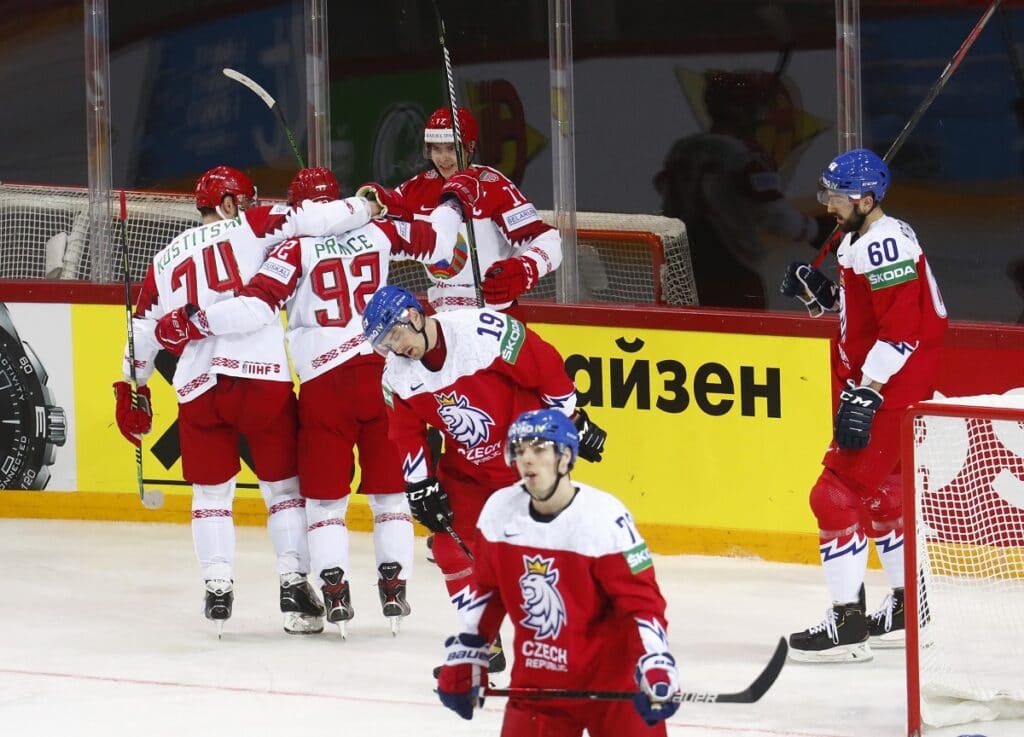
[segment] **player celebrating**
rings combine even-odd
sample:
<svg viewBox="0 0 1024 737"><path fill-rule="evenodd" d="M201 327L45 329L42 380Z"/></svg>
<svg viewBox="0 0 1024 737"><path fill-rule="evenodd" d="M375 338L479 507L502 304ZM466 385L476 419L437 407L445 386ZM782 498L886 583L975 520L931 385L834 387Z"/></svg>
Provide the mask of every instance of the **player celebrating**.
<svg viewBox="0 0 1024 737"><path fill-rule="evenodd" d="M433 548L436 563L442 569L452 602L463 616L475 603L467 597L472 562L468 554L475 537L475 523L486 499L493 491L516 481L515 472L502 461L506 427L523 411L548 407L573 417L582 434L581 456L590 461L600 461L606 436L576 405L575 388L557 351L516 319L489 309L458 310L427 317L417 299L403 288L388 285L375 294L362 317L365 339L379 352L388 354L383 377L385 399L389 406L389 428L402 460L411 512L420 523L437 534ZM444 433L445 449L434 469L426 436L427 423L440 429Z"/></svg>
<svg viewBox="0 0 1024 737"><path fill-rule="evenodd" d="M823 623L790 636L791 657L808 662L864 661L873 657L868 642L881 646L901 645L904 626L903 597L903 528L899 465L900 454L899 429L905 406L932 396L948 319L938 287L913 230L906 223L886 215L880 206L891 180L886 162L867 149L856 149L837 156L821 174L819 198L845 234L837 252L840 275L838 286L809 264L793 263L782 281L782 293L801 298L813 314L838 309L840 331L833 343L833 378L841 392L834 422L834 438L822 462L824 467L810 494L810 504L819 525L821 558L832 602ZM867 557L866 538L873 539L893 591L877 611L865 616L862 589Z"/></svg>
<svg viewBox="0 0 1024 737"><path fill-rule="evenodd" d="M243 434L251 450L260 489L268 509L268 527L277 558L285 630L292 633L320 632L323 627L323 609L306 579L309 562L304 504L296 474L297 409L280 322L272 322L246 335L223 336L197 344L176 344L157 334L158 319L188 304L206 307L228 298L258 272L270 246L298 233L345 231L369 221L371 205L359 198L290 210L284 207L257 206L255 186L243 172L220 165L200 176L196 186L196 201L203 223L179 235L153 257L139 295L134 318L136 372L145 406L133 409L128 381L115 382L118 427L132 443L151 428L150 390L144 385L155 369L154 360L161 345L180 355L173 380L178 400L178 427L184 478L193 484L192 527L195 548L206 586L205 615L221 628L232 612L234 536L232 507L239 464L238 436ZM130 377L126 347L123 374Z"/></svg>
<svg viewBox="0 0 1024 737"><path fill-rule="evenodd" d="M521 414L508 430L504 453L508 464L516 469L522 481L496 491L486 502L477 524L476 559L468 597L475 601L468 630L446 640L446 660L440 671L437 692L443 704L470 720L475 706L483 704L482 688L486 685L487 645L508 612L515 625L515 662L510 683L513 688L640 689L632 704L620 702L534 701L511 699L506 706L502 737L529 735L581 735L584 729L593 737L643 737L666 734L665 722L679 707L671 699L679 689L675 661L668 649L665 604L657 583L649 550L625 507L613 495L570 479L581 441L573 424L557 410L536 410Z"/></svg>
<svg viewBox="0 0 1024 737"><path fill-rule="evenodd" d="M535 286L540 278L556 269L562 261L561 242L558 232L542 221L535 207L501 171L487 166L474 165L466 169L474 174L479 191L473 211L472 222L486 307L507 312L514 308L518 297ZM357 194L390 200L394 209L396 196L411 216L425 218L438 204L445 183L459 172L450 109L442 106L431 115L424 130L424 155L434 166L404 182L395 190L387 190L375 184L363 185ZM455 258L446 268L434 266L427 269L431 284L426 295L435 312L478 307L472 267L468 265L467 237L464 227ZM460 107L457 114L463 147L469 161L477 150L478 124L468 109Z"/></svg>
<svg viewBox="0 0 1024 737"><path fill-rule="evenodd" d="M276 246L258 272L238 296L199 310L186 305L160 319L160 331L175 345L213 335L250 333L279 322L278 307L287 304L287 334L291 357L300 381L298 445L299 486L306 502L311 560L321 580L328 621L336 623L346 637L345 623L354 616L346 573L349 569L349 542L345 520L349 499L355 447L359 449L361 492L367 494L374 517L374 538L378 570L378 588L383 611L396 633L400 620L412 611L406 599L406 583L412 568L413 531L397 449L388 438L385 405L379 389L384 360L363 341L359 319L370 296L387 280L389 260L402 258L433 262L451 257L461 218L460 206L444 204L426 219L411 223L380 219L338 236L293 238ZM322 167L300 170L287 191L292 204L308 200L336 200L340 190L332 172Z"/></svg>

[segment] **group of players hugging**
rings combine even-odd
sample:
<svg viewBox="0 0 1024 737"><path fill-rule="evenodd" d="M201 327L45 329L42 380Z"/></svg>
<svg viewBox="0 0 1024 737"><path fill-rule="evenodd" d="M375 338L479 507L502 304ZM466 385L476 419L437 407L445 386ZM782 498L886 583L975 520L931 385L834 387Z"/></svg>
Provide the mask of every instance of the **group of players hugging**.
<svg viewBox="0 0 1024 737"><path fill-rule="evenodd" d="M134 310L134 372L126 345L122 380L114 384L118 428L137 447L152 425L149 380L161 348L179 357L174 375L183 476L192 486L192 534L205 590L205 615L222 629L233 607L234 501L241 434L250 450L276 556L285 632L322 633L325 619L346 635L353 612L346 516L357 447L361 485L372 512L380 605L394 632L411 610L405 588L413 567L414 519L434 534L432 551L464 630L446 639L444 663L435 672L440 701L467 720L484 700L489 673L505 667L498 630L507 614L515 630L511 686L524 689L630 690L633 701L509 698L501 735L662 735L681 698L676 662L669 651L665 608L647 547L625 505L608 493L570 478L576 460L601 461L607 434L577 405L575 387L558 352L522 322L516 300L561 264L561 241L512 181L488 165L459 169L450 110L442 107L427 120L423 152L431 167L393 189L369 183L345 199L329 169L302 168L290 184L286 205L261 206L251 179L236 169L220 165L199 177L195 198L203 223L179 235L153 257ZM852 168L834 163L825 171L822 201L847 235L837 252L842 275L838 286L809 264L793 264L782 287L817 312L840 310L837 380L851 382L840 394L834 440L810 499L821 528L822 558L833 601L824 623L791 637L791 648L806 660L869 658L868 637L894 638L902 629L899 505L893 484L899 406L916 399L926 371L934 371L933 340L945 323L937 290L912 230L879 208L887 183L862 174L880 159L865 151ZM876 540L895 588L880 616L865 614L862 590L867 534ZM417 260L429 274L429 312L410 291L386 283L393 260ZM457 110L463 148L472 157L479 134L471 113ZM485 305L480 307L465 234L471 220ZM427 429L442 433L445 447L435 459ZM896 278L881 273L892 265L908 265ZM289 358L300 383L296 399Z"/></svg>

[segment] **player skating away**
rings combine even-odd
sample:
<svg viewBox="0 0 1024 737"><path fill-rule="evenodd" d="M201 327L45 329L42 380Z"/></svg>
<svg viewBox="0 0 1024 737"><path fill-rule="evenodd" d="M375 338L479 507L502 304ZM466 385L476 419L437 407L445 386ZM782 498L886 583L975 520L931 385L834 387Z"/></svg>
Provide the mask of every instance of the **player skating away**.
<svg viewBox="0 0 1024 737"><path fill-rule="evenodd" d="M516 481L516 473L503 462L506 428L523 411L549 407L573 418L582 433L582 458L599 462L607 435L576 407L575 388L557 351L515 318L489 309L469 309L446 312L427 317L417 299L405 289L388 285L375 294L362 317L365 339L379 352L387 354L383 380L385 399L389 407L389 430L400 451L412 516L436 534L432 553L443 572L451 600L462 617L475 605L467 596L472 562L451 533L472 550L476 520L486 499L493 491ZM427 437L427 424L443 431L445 448L434 469Z"/></svg>
<svg viewBox="0 0 1024 737"><path fill-rule="evenodd" d="M379 593L383 612L397 633L399 620L410 613L405 584L412 571L413 534L398 451L388 437L386 412L380 386L384 360L362 338L360 318L370 297L387 280L390 260L405 259L434 262L451 259L462 211L459 205L445 204L435 209L428 219L408 222L379 218L348 232L326 237L303 237L280 242L238 296L212 304L203 311L184 306L161 318L157 333L175 346L212 335L255 335L267 325L279 324L278 307L286 305L288 348L299 379L298 469L301 492L306 501L311 561L320 578L328 620L338 624L343 636L354 613L346 572L350 571L348 532L345 523L356 446L359 450L362 493L366 494L373 514ZM334 176L325 168L301 169L289 187L289 202L338 199L339 188Z"/></svg>
<svg viewBox="0 0 1024 737"><path fill-rule="evenodd" d="M479 190L472 216L483 294L487 307L502 311L514 310L518 297L536 286L539 279L556 269L563 260L559 233L542 221L536 208L510 180L497 169L474 164L466 170L474 174ZM375 184L365 185L357 192L369 197L375 196L420 218L425 217L438 205L445 182L458 173L450 109L443 106L430 115L424 131L424 155L434 167L404 182L392 191ZM435 312L478 307L472 269L468 262L467 236L464 225L455 258L447 267L427 266L431 284L426 296ZM477 147L478 129L476 121L468 109L460 107L457 114L464 151L470 161Z"/></svg>
<svg viewBox="0 0 1024 737"><path fill-rule="evenodd" d="M837 251L840 278L838 286L809 264L791 264L781 285L784 294L801 298L813 314L838 309L840 330L833 342L832 375L840 391L834 426L834 438L822 461L824 467L810 494L810 504L819 525L821 558L832 603L821 624L790 636L791 657L812 663L871 659L869 642L881 647L902 645L904 625L903 596L903 532L899 429L906 406L932 396L948 319L939 289L916 236L909 225L885 214L880 206L890 183L889 167L872 151L860 148L837 156L821 175L819 198L845 234ZM865 616L863 590L868 538L873 540L893 591L878 610Z"/></svg>
<svg viewBox="0 0 1024 737"><path fill-rule="evenodd" d="M679 689L675 661L668 648L665 603L656 580L650 553L628 510L612 494L572 480L570 474L580 449L580 438L573 424L558 410L537 410L524 413L509 427L503 455L521 481L496 491L486 502L477 523L474 571L465 597L476 604L467 610L467 630L446 640L446 660L439 673L438 694L443 704L470 720L486 686L487 646L507 613L515 627L515 660L510 680L513 688L600 690L639 690L633 702L535 701L511 699L506 705L502 737L576 737L585 730L593 737L644 737L667 734L664 722L679 706L670 700Z"/></svg>
<svg viewBox="0 0 1024 737"><path fill-rule="evenodd" d="M244 435L251 450L261 493L268 508L268 528L276 555L280 584L280 604L286 631L294 633L322 632L322 608L306 577L309 566L304 503L300 495L296 456L297 409L281 325L272 322L249 334L225 336L195 344L170 346L179 356L173 382L178 401L178 426L184 479L192 483L192 528L195 547L206 588L205 615L218 623L218 633L232 613L234 534L232 507L239 464L238 435ZM196 185L196 201L203 223L179 235L153 257L139 295L134 318L136 372L139 383L144 385L155 369L154 359L161 346L155 334L158 319L188 304L206 307L229 298L257 273L272 245L299 233L347 230L369 221L369 204L359 197L328 204L312 204L294 211L284 207L259 206L251 179L238 170L220 165L201 176ZM115 382L118 428L133 442L150 429L149 388L140 385L140 395L147 399L145 408L132 409L129 383ZM130 376L128 350L124 350L124 377Z"/></svg>

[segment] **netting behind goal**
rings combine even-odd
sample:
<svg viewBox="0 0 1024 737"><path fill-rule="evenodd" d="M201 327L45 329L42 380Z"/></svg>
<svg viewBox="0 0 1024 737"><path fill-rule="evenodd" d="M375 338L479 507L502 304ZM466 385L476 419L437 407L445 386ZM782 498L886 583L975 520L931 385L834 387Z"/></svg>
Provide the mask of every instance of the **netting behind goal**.
<svg viewBox="0 0 1024 737"><path fill-rule="evenodd" d="M923 404L911 410L904 436L907 612L908 734L921 734L922 725L941 726L1024 715L1024 463L1024 394L947 399Z"/></svg>
<svg viewBox="0 0 1024 737"><path fill-rule="evenodd" d="M123 279L120 258L120 238L117 220L119 209L115 196L100 223L97 244L90 239L89 190L82 188L52 187L0 184L0 279L81 279L97 281ZM698 303L685 228L680 220L650 215L578 212L577 216L579 281L583 301L692 305ZM200 221L192 196L129 192L127 229L131 280L141 280L153 255L179 233ZM391 281L423 292L427 286L427 277L421 265L396 263ZM544 277L531 295L535 298L554 299L555 275ZM554 221L552 212L541 212L548 224Z"/></svg>

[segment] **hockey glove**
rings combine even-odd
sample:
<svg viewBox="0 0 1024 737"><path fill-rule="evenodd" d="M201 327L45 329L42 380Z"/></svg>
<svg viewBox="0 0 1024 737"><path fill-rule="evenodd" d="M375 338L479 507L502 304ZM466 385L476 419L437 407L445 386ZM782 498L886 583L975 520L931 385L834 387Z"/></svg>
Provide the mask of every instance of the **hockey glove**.
<svg viewBox="0 0 1024 737"><path fill-rule="evenodd" d="M381 209L375 217L387 217L409 221L413 220L413 214L406 205L400 193L396 190L383 187L376 183L371 182L360 186L356 192L356 196L361 197L371 202L375 202Z"/></svg>
<svg viewBox="0 0 1024 737"><path fill-rule="evenodd" d="M679 690L678 677L674 657L667 652L645 654L638 661L635 672L635 678L640 691L634 696L634 706L648 726L654 726L658 722L669 718L679 709L679 703L672 699Z"/></svg>
<svg viewBox="0 0 1024 737"><path fill-rule="evenodd" d="M442 203L448 200L453 200L457 202L462 211L465 220L473 213L476 204L481 196L480 182L472 171L465 170L456 173L447 179L442 187L440 199Z"/></svg>
<svg viewBox="0 0 1024 737"><path fill-rule="evenodd" d="M489 267L485 273L482 288L483 295L486 301L491 304L502 304L514 301L524 292L533 288L537 281L538 277L536 264L530 259L525 257L516 257L497 261Z"/></svg>
<svg viewBox="0 0 1024 737"><path fill-rule="evenodd" d="M205 313L193 304L187 304L167 313L157 320L155 331L155 337L162 347L176 356L180 356L189 342L203 339L211 334L209 330L202 328L201 324L205 322Z"/></svg>
<svg viewBox="0 0 1024 737"><path fill-rule="evenodd" d="M805 306L812 317L819 317L826 311L835 311L838 298L838 286L812 265L802 262L794 262L787 268L779 290L786 296L798 298Z"/></svg>
<svg viewBox="0 0 1024 737"><path fill-rule="evenodd" d="M130 442L137 447L141 447L141 436L150 432L152 425L151 394L149 388L145 386L138 386L135 402L133 406L132 385L125 381L118 381L113 383L114 394L116 402L115 416L119 431Z"/></svg>
<svg viewBox="0 0 1024 737"><path fill-rule="evenodd" d="M446 650L445 661L438 674L437 692L442 704L454 711L466 720L472 719L474 708L484 706L484 689L487 685L490 647L486 639L478 634L461 633L447 638L445 644Z"/></svg>
<svg viewBox="0 0 1024 737"><path fill-rule="evenodd" d="M591 462L600 462L608 433L592 422L584 410L577 408L576 412L571 419L579 435L579 457Z"/></svg>
<svg viewBox="0 0 1024 737"><path fill-rule="evenodd" d="M453 518L447 493L443 490L435 477L429 477L423 481L407 484L405 492L412 516L421 524L433 532L445 532L452 526Z"/></svg>
<svg viewBox="0 0 1024 737"><path fill-rule="evenodd" d="M875 415L884 400L881 394L867 386L855 386L852 381L848 381L847 386L841 393L834 425L834 437L838 447L844 449L863 449L869 444L871 426Z"/></svg>

